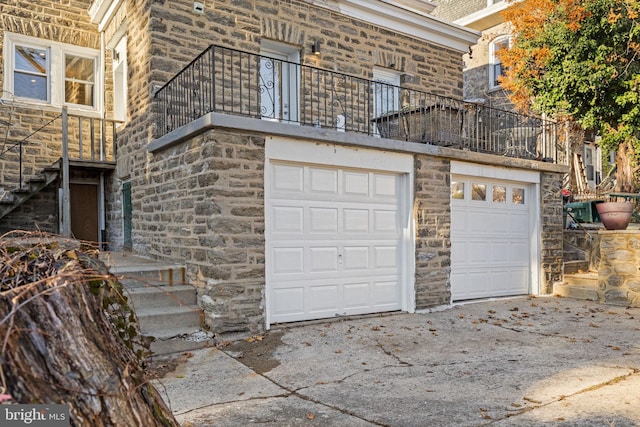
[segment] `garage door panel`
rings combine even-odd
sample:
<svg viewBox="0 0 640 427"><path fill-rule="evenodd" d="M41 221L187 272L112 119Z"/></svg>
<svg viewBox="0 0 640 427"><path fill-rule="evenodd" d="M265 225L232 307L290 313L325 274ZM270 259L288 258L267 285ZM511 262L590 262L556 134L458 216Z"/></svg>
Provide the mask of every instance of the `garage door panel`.
<svg viewBox="0 0 640 427"><path fill-rule="evenodd" d="M508 242L495 242L492 244L487 245L487 250L489 250L491 255L489 261L496 264L509 262L511 258L510 251L512 245Z"/></svg>
<svg viewBox="0 0 640 427"><path fill-rule="evenodd" d="M344 217L343 227L345 232L350 232L369 233L369 209L343 209L343 219Z"/></svg>
<svg viewBox="0 0 640 427"><path fill-rule="evenodd" d="M274 274L279 275L298 273L304 273L304 248L300 247L295 248L285 247L273 249L273 268Z"/></svg>
<svg viewBox="0 0 640 427"><path fill-rule="evenodd" d="M369 196L369 173L365 172L358 172L346 171L343 173L344 187L344 194L347 196Z"/></svg>
<svg viewBox="0 0 640 427"><path fill-rule="evenodd" d="M287 179L303 180L294 184L280 182L277 191L267 191L266 209L271 214L267 217L268 277L267 291L268 319L269 323L314 319L346 314L360 314L401 309L399 246L403 236L399 212L399 175L308 165L289 168L275 166L279 181ZM288 312L280 307L290 302L300 305L299 289L303 290L303 305ZM294 289L292 297L287 289Z"/></svg>
<svg viewBox="0 0 640 427"><path fill-rule="evenodd" d="M490 256L489 247L489 242L482 240L477 240L473 241L470 241L465 244L466 249L465 253L466 257L466 261L470 264L484 264L488 261Z"/></svg>
<svg viewBox="0 0 640 427"><path fill-rule="evenodd" d="M272 313L276 316L287 316L296 315L298 316L304 313L304 288L301 286L282 289L274 289L272 292L273 296Z"/></svg>
<svg viewBox="0 0 640 427"><path fill-rule="evenodd" d="M339 309L339 301L341 300L340 293L340 286L336 283L334 284L326 283L321 285L316 285L309 287L307 301L308 312L313 313L330 312L334 312Z"/></svg>
<svg viewBox="0 0 640 427"><path fill-rule="evenodd" d="M370 282L357 282L355 283L344 283L344 306L345 310L362 309L368 309L370 306L370 293Z"/></svg>
<svg viewBox="0 0 640 427"><path fill-rule="evenodd" d="M344 269L348 271L366 270L370 269L370 247L351 247L345 246L343 250L344 256Z"/></svg>
<svg viewBox="0 0 640 427"><path fill-rule="evenodd" d="M314 193L326 194L334 195L338 193L338 171L336 170L321 168L315 168L311 167L309 170L309 175L310 185L309 192L313 194Z"/></svg>
<svg viewBox="0 0 640 427"><path fill-rule="evenodd" d="M475 177L452 176L452 191L457 191L451 199L452 219L451 229L452 257L452 300L459 300L523 294L528 292L532 274L531 263L531 207L527 203L530 198L527 194L530 185L495 179ZM500 189L499 195L489 193L484 201L471 200L471 194L464 194L465 199L458 199L461 195L460 188L472 188L473 183L489 189ZM516 198L510 197L514 188L525 193Z"/></svg>
<svg viewBox="0 0 640 427"><path fill-rule="evenodd" d="M470 299L486 297L486 295L489 290L489 281L490 277L484 272L481 273L476 271L459 271L455 273L452 273L452 281L465 283L466 285L463 290L452 288L452 297L454 300L465 299Z"/></svg>
<svg viewBox="0 0 640 427"><path fill-rule="evenodd" d="M520 235L525 234L528 229L529 223L529 216L525 213L517 213L519 214L514 214L510 216L510 221L505 224L509 224L508 229L509 233Z"/></svg>
<svg viewBox="0 0 640 427"><path fill-rule="evenodd" d="M273 224L273 233L302 233L304 230L304 210L302 207L274 206L272 210Z"/></svg>
<svg viewBox="0 0 640 427"><path fill-rule="evenodd" d="M338 247L309 247L309 262L310 268L309 272L311 273L338 272L338 256L339 252Z"/></svg>
<svg viewBox="0 0 640 427"><path fill-rule="evenodd" d="M509 252L509 261L513 264L518 263L525 264L529 264L530 255L529 242L514 242L510 245Z"/></svg>
<svg viewBox="0 0 640 427"><path fill-rule="evenodd" d="M374 304L378 307L398 304L399 300L398 291L398 283L397 279L393 280L379 280L374 283Z"/></svg>
<svg viewBox="0 0 640 427"><path fill-rule="evenodd" d="M383 246L377 245L373 247L374 259L374 263L373 268L377 270L379 269L394 268L398 267L397 252L397 246Z"/></svg>
<svg viewBox="0 0 640 427"><path fill-rule="evenodd" d="M374 224L374 232L383 232L398 233L398 228L397 210L373 210Z"/></svg>
<svg viewBox="0 0 640 427"><path fill-rule="evenodd" d="M324 233L331 232L335 233L338 232L338 217L339 211L335 208L309 208L308 215L310 222L309 227L309 231L313 233Z"/></svg>
<svg viewBox="0 0 640 427"><path fill-rule="evenodd" d="M374 197L391 198L396 198L398 189L397 186L397 175L390 175L374 174L373 180L374 188L373 193Z"/></svg>
<svg viewBox="0 0 640 427"><path fill-rule="evenodd" d="M272 187L274 191L284 191L289 192L302 193L304 188L304 169L302 166L282 165L273 165L273 178Z"/></svg>

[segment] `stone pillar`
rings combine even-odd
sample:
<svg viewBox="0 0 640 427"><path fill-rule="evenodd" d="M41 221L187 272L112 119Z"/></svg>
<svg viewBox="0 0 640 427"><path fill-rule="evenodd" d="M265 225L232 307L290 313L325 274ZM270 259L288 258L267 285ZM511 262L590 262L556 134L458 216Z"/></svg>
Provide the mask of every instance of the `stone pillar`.
<svg viewBox="0 0 640 427"><path fill-rule="evenodd" d="M626 230L608 231L604 230L599 232L600 242L600 261L598 271L599 295L601 301L614 305L640 307L640 230Z"/></svg>

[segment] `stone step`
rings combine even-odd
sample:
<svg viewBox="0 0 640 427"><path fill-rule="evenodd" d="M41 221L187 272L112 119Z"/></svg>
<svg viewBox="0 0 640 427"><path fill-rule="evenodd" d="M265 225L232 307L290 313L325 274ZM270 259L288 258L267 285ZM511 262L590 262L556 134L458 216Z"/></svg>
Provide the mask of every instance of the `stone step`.
<svg viewBox="0 0 640 427"><path fill-rule="evenodd" d="M590 286L598 289L598 272L586 272L582 273L564 274L564 283L571 285L582 286Z"/></svg>
<svg viewBox="0 0 640 427"><path fill-rule="evenodd" d="M149 284L142 286L129 287L125 283L125 287L130 297L130 301L135 309L148 309L165 307L194 306L197 304L197 293L195 288L189 285L161 285L157 286Z"/></svg>
<svg viewBox="0 0 640 427"><path fill-rule="evenodd" d="M162 331L168 331L180 328L193 328L194 331L199 329L202 323L202 310L196 306L191 305L187 306L152 308L142 308L136 307L135 311L138 318L142 335L158 336L165 333Z"/></svg>
<svg viewBox="0 0 640 427"><path fill-rule="evenodd" d="M558 296L582 300L599 301L601 300L599 292L598 276L597 273L577 273L573 274L564 275L564 282L555 282L553 285L553 294Z"/></svg>

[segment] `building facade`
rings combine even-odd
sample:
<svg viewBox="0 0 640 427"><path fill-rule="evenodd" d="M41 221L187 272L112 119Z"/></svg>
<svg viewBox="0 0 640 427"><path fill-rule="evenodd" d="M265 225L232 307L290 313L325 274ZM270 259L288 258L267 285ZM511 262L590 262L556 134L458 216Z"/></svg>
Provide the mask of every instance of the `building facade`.
<svg viewBox="0 0 640 427"><path fill-rule="evenodd" d="M219 335L254 334L278 323L399 310L411 312L470 299L512 295L548 293L562 271L562 177L565 171L554 134L542 127L532 135L515 135L520 116L494 121L493 109L464 100L462 55L478 40L479 33L431 16L432 4L423 1L383 2L289 0L285 1L145 2L130 0L78 2L79 22L86 26L89 50L77 53L82 58L95 56L93 81L87 73L67 77L68 87L97 88L93 93L100 130L113 123L114 133L104 132L104 159L70 162L75 179L89 174L97 183L98 238L111 249L132 251L161 260L184 263L190 283L196 286L206 325ZM6 22L21 14L4 8L2 33L16 42L4 43L4 88L9 74L14 86L23 70L6 59L30 44L13 33L49 41L59 32L23 30L43 26L34 15L11 31ZM33 102L32 94L13 95L14 104L36 113L58 107L52 94L46 106ZM52 185L51 203L63 213L65 200L56 198L60 179ZM70 108L81 100L69 94L64 104ZM17 209L38 206L37 195ZM25 125L17 119L10 129L15 133Z"/></svg>

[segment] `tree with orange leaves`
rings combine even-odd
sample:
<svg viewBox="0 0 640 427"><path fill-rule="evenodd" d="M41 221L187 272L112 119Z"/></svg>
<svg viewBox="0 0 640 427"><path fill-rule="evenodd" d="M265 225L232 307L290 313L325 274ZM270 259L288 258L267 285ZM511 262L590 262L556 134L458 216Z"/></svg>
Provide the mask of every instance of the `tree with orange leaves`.
<svg viewBox="0 0 640 427"><path fill-rule="evenodd" d="M617 170L616 191L636 191L637 154L640 150L640 0L524 0L512 3L504 13L504 18L511 23L514 35L512 47L500 52L500 58L507 71L500 82L508 92L513 103L522 110L532 109L537 112L577 121L586 129L600 129L603 148L617 151Z"/></svg>

